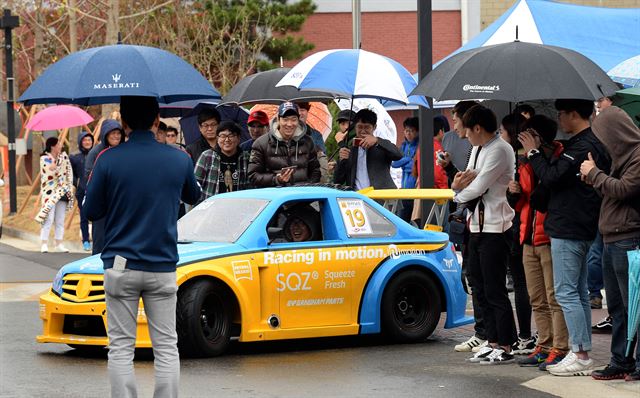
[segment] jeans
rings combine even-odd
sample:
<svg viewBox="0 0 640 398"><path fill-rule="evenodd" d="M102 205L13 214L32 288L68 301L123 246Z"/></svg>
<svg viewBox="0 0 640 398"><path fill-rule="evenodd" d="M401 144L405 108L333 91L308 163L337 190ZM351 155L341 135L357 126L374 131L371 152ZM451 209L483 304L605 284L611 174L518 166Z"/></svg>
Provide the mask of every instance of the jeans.
<svg viewBox="0 0 640 398"><path fill-rule="evenodd" d="M104 283L106 298L109 343L108 366L112 398L137 398L136 382L133 363L137 326L139 300L142 298L154 355L155 381L154 398L177 397L180 372L180 364L177 345L176 318L177 284L175 272L146 272L126 269L120 272L111 268L105 270Z"/></svg>
<svg viewBox="0 0 640 398"><path fill-rule="evenodd" d="M627 325L629 305L628 297L629 275L629 268L627 252L633 250L637 250L640 245L640 237L632 239L627 239L605 244L603 252L603 270L605 291L609 313L612 318L611 357L611 365L626 370L640 369L640 345L636 343L635 356L635 364L633 355L626 357L627 335ZM635 342L637 343L640 333L635 335ZM633 345L631 352L633 354Z"/></svg>
<svg viewBox="0 0 640 398"><path fill-rule="evenodd" d="M587 257L588 273L588 289L590 298L596 298L594 297L602 298L602 294L601 291L604 286L603 281L602 259L603 245L603 241L599 231L598 232L595 239L592 244Z"/></svg>
<svg viewBox="0 0 640 398"><path fill-rule="evenodd" d="M68 202L60 200L51 208L41 228L40 237L42 241L48 241L51 227L54 225L54 239L61 242L64 238L64 223Z"/></svg>
<svg viewBox="0 0 640 398"><path fill-rule="evenodd" d="M512 307L508 295L506 285L506 271L509 253L509 246L506 234L502 233L471 233L469 238L468 251L468 269L473 278L473 293L476 297L482 311L487 339L491 343L497 343L502 346L510 346L517 340L517 336Z"/></svg>
<svg viewBox="0 0 640 398"><path fill-rule="evenodd" d="M551 238L551 248L553 267L554 286L556 299L562 308L569 335L570 348L573 352L592 351L591 332L591 311L587 285L587 269L586 258L592 242L588 241Z"/></svg>

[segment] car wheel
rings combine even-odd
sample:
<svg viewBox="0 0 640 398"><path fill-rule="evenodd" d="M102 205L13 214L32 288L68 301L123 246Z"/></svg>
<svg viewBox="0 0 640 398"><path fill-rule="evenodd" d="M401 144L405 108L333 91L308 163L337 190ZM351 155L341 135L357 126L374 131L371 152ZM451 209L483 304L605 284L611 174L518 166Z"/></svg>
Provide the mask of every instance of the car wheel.
<svg viewBox="0 0 640 398"><path fill-rule="evenodd" d="M387 285L382 298L381 316L383 332L395 341L404 342L422 341L430 336L439 322L441 309L441 302L437 287L431 278L421 271L410 270L401 273L394 277Z"/></svg>
<svg viewBox="0 0 640 398"><path fill-rule="evenodd" d="M178 297L176 321L178 337L178 346L182 354L191 357L207 357L220 355L226 350L230 342L231 322L231 315L230 310L231 306L228 289L225 285L217 281L207 280L200 280L187 287L185 291L181 292Z"/></svg>

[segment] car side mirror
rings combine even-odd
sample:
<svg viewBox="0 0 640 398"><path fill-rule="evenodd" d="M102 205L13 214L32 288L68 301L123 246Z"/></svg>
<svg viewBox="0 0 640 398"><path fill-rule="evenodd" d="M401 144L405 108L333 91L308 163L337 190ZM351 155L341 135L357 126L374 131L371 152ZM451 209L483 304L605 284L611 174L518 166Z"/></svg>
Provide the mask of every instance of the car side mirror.
<svg viewBox="0 0 640 398"><path fill-rule="evenodd" d="M269 244L273 243L274 240L278 239L282 239L284 235L283 232L283 228L279 227L269 227L268 226L267 231L269 242Z"/></svg>

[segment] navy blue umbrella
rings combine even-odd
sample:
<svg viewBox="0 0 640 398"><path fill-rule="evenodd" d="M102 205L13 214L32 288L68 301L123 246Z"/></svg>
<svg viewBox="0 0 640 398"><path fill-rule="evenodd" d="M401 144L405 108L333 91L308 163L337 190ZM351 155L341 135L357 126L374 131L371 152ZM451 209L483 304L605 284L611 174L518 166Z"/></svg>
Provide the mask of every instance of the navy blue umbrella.
<svg viewBox="0 0 640 398"><path fill-rule="evenodd" d="M241 139L240 142L244 142L250 138L247 127L248 113L245 109L237 106L223 105L217 106L207 103L200 103L188 111L184 115L180 120L180 125L183 132L185 143L187 145L197 140L200 136L200 132L197 120L197 116L202 109L209 107L216 108L221 116L221 121L229 120L238 124L242 129Z"/></svg>
<svg viewBox="0 0 640 398"><path fill-rule="evenodd" d="M50 66L35 80L18 100L26 105L56 103L88 105L119 103L121 95L156 97L159 103L166 103L187 100L209 98L221 98L220 94L193 66L174 54L157 48L142 46L119 44L88 49L70 54Z"/></svg>

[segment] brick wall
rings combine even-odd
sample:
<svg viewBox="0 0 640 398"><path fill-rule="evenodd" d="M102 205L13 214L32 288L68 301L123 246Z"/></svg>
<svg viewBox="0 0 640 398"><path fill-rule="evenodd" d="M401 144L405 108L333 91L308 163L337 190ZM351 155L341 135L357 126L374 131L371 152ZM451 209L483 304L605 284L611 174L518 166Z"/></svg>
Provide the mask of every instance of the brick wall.
<svg viewBox="0 0 640 398"><path fill-rule="evenodd" d="M516 0L481 0L481 29L485 29L514 4L515 4ZM580 5L601 7L616 8L640 8L640 0L559 0L559 2Z"/></svg>
<svg viewBox="0 0 640 398"><path fill-rule="evenodd" d="M363 49L387 56L399 62L412 73L418 72L417 16L415 12L395 12L393 13L363 13L361 19L361 37ZM314 50L304 56L319 51L337 48L352 48L352 18L350 13L319 13L310 16L298 34L315 45ZM438 11L433 13L433 62L438 61L461 46L461 38L460 15L459 11ZM287 61L285 66L294 66L297 61Z"/></svg>

